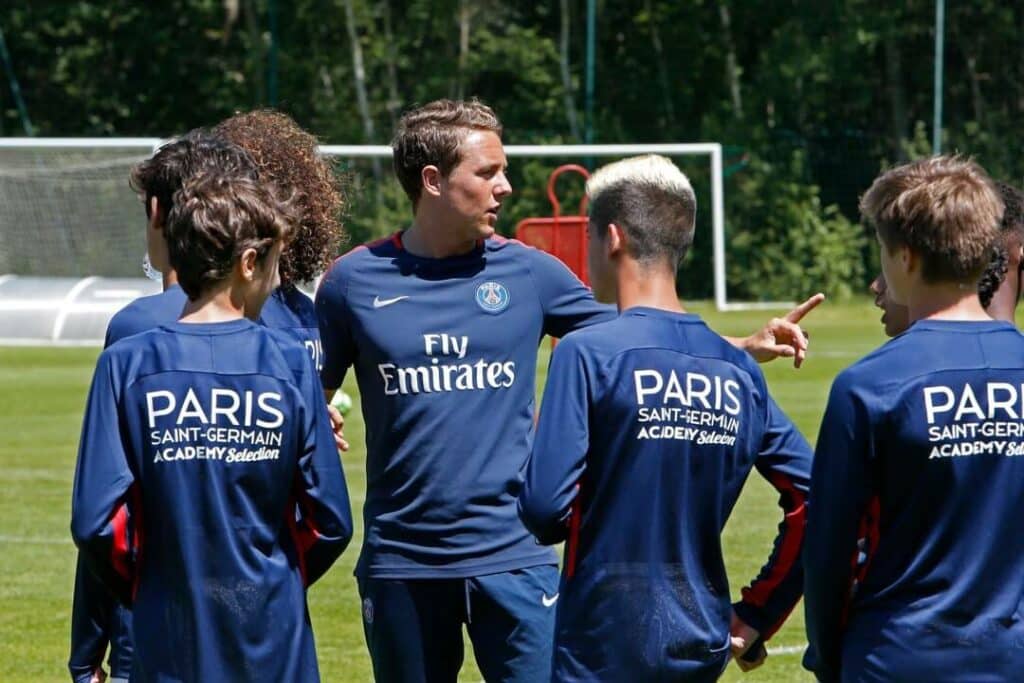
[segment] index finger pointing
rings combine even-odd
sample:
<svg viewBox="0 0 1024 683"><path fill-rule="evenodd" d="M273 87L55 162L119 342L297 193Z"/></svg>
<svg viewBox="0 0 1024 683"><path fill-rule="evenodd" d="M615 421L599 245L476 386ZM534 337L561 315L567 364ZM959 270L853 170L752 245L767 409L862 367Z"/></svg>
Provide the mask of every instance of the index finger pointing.
<svg viewBox="0 0 1024 683"><path fill-rule="evenodd" d="M785 317L786 320L795 323L799 322L804 316L815 308L824 301L825 297L824 293L817 293L790 311Z"/></svg>

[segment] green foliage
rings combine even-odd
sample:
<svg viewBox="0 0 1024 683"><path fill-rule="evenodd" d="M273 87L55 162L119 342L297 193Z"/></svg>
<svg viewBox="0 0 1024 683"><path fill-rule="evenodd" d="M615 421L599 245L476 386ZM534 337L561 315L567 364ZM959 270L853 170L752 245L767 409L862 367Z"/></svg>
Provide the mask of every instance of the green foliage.
<svg viewBox="0 0 1024 683"><path fill-rule="evenodd" d="M480 96L502 115L509 143L577 142L569 128L570 113L582 121L586 2L568 0L568 94L561 73L562 3L514 3L497 0L276 0L278 32L270 36L270 0L172 0L146 4L126 0L6 1L0 20L30 115L41 135L168 135L215 122L234 111L267 104L271 39L276 46L280 106L329 144L386 143L402 109L440 97ZM879 3L868 0L767 0L763 2L638 0L598 3L593 137L596 142L666 142L714 140L745 151L750 162L729 180L725 192L728 232L747 256L729 272L732 295L764 297L790 285L801 291L812 283L838 293L861 290L872 270L873 246L860 240L856 201L882 167L931 153L934 2ZM983 1L947 4L943 148L973 156L996 177L1018 183L1024 178L1024 161L1010 141L1024 112L1024 60L1017 58L1024 17L1023 4ZM352 242L387 233L409 221L408 203L390 181L387 164L358 164L348 219ZM547 175L561 160L513 160L512 181L518 193L505 205L500 230L510 234L521 217L551 213L544 191ZM700 210L697 242L682 272L681 290L688 298L711 294L709 212ZM0 136L21 133L18 113L6 83L0 80ZM350 27L362 52L368 119L359 112ZM686 169L706 192L703 169ZM793 263L772 266L772 259L794 255ZM346 5L351 3L354 26L346 25ZM802 279L788 272L808 268Z"/></svg>
<svg viewBox="0 0 1024 683"><path fill-rule="evenodd" d="M756 158L750 163L751 168L737 184L730 214L728 280L731 296L744 299L787 300L822 291L832 298L848 298L866 275L860 254L866 242L863 229L844 216L834 204L822 208L818 187L790 179L802 176L803 154L794 151L788 164L772 164Z"/></svg>

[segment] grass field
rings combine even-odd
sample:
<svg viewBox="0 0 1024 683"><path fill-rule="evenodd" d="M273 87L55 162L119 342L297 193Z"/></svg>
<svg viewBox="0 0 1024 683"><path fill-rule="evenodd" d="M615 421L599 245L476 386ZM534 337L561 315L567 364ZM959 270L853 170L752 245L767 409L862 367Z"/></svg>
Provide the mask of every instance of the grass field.
<svg viewBox="0 0 1024 683"><path fill-rule="evenodd" d="M68 532L70 492L83 405L98 349L0 348L0 577L0 661L4 662L0 679L15 681L67 681L66 664L75 551ZM804 322L812 335L812 353L803 368L795 371L789 362L779 361L764 367L773 394L813 444L831 380L844 367L883 341L876 311L866 299L843 305L825 303ZM358 521L353 544L332 571L311 590L310 600L323 681L367 681L372 679L363 640L359 602L352 571L361 541L361 525ZM726 530L726 556L734 593L755 574L769 550L780 517L773 490L753 475ZM743 675L732 665L723 680L768 681L811 680L801 669L799 647L805 642L800 606L770 645L776 651L759 671ZM363 426L357 402L345 430L354 447L343 459L356 516L359 521L365 486ZM707 305L694 305L692 310L706 316L713 328L725 334L747 334L761 325L773 312L717 314ZM480 681L468 647L462 681ZM538 373L539 393L547 364L546 342ZM346 387L354 397L358 396L350 377Z"/></svg>

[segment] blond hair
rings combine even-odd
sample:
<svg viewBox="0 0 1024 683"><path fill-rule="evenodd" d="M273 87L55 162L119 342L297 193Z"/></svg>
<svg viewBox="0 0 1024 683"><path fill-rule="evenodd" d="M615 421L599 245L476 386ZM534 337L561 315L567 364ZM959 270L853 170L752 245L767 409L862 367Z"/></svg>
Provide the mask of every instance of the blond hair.
<svg viewBox="0 0 1024 683"><path fill-rule="evenodd" d="M693 240L696 209L696 198L689 180L668 158L657 155L644 155L621 160L599 168L587 182L586 189L590 204L590 223L598 239L604 239L609 225L613 223L626 232L628 253L640 262L665 261L674 269L685 255Z"/></svg>

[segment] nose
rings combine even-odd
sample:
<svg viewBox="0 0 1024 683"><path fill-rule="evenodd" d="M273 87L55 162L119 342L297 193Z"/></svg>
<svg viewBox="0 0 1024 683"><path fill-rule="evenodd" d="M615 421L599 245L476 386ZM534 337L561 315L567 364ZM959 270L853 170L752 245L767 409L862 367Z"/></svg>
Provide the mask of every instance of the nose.
<svg viewBox="0 0 1024 683"><path fill-rule="evenodd" d="M502 198L512 193L512 187L505 173L499 173L496 178L496 182L494 188L493 193L496 198Z"/></svg>
<svg viewBox="0 0 1024 683"><path fill-rule="evenodd" d="M884 291L885 287L882 283L882 278L880 274L870 283L869 287L869 291L877 296L881 295Z"/></svg>

